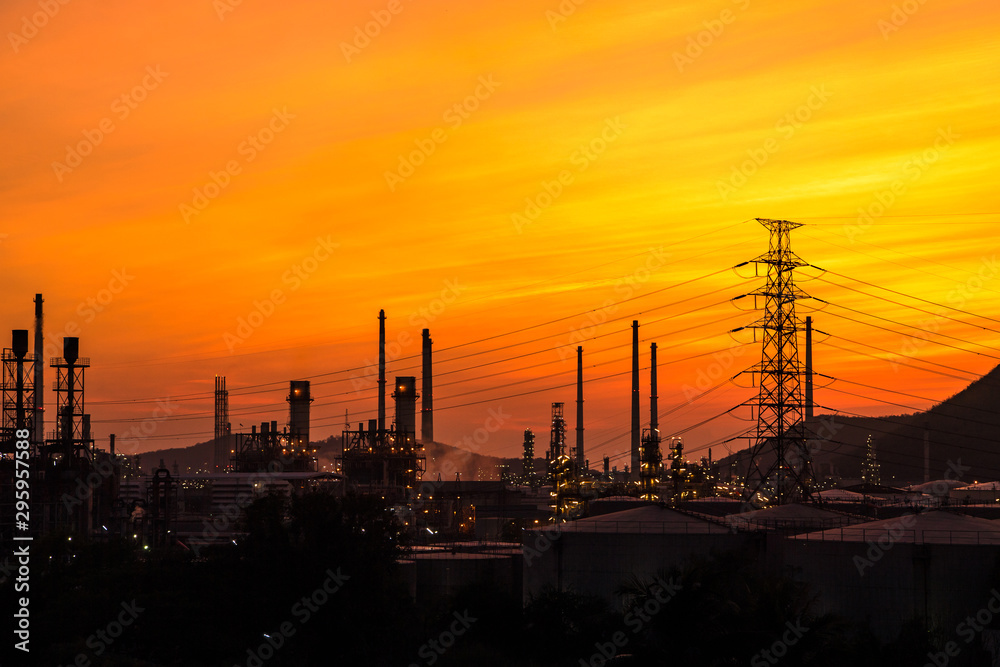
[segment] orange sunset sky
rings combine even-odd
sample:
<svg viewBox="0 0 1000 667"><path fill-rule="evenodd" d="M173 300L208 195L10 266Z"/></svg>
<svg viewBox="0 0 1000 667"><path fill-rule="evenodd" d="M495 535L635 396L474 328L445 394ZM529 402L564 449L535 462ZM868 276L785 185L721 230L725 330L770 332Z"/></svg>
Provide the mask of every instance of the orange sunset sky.
<svg viewBox="0 0 1000 667"><path fill-rule="evenodd" d="M0 5L2 101L0 320L3 330L32 327L32 296L44 292L50 357L67 329L81 337L81 354L91 358L86 402L100 446L115 432L125 454L211 439L213 375L228 376L233 426L285 419L288 379L313 380L313 440L340 432L347 409L353 423L374 416L378 310L388 313L389 375L419 375L420 328L429 325L436 349L436 439L458 444L500 413L504 423L481 444L482 453L518 457L523 428L532 427L545 451L551 401L565 401L572 434L576 344L585 346L587 451L593 466L608 454L619 467L628 461L630 320L639 318L645 368L649 342L660 345L660 403L664 436L680 432L694 456L749 427L747 409L719 415L755 394L742 380L689 404L689 398L760 359L749 332L727 333L754 320L750 299L728 302L756 287L752 266L730 269L765 252L768 232L752 218L783 218L805 223L792 237L801 258L837 274L801 269L801 288L831 304L803 301L799 313L815 315L817 370L840 379L815 395L823 407L867 414L895 414L943 400L1000 362L1000 284L997 171L1000 164L1000 5L994 2L787 2L756 0L693 2L359 0L355 2L198 0L154 5L116 0L11 0ZM961 308L940 319L939 308L852 279ZM907 325L933 329L953 348L925 342ZM170 418L153 420L158 399L170 399ZM642 373L643 416L647 420L648 370ZM911 394L890 394L846 380Z"/></svg>

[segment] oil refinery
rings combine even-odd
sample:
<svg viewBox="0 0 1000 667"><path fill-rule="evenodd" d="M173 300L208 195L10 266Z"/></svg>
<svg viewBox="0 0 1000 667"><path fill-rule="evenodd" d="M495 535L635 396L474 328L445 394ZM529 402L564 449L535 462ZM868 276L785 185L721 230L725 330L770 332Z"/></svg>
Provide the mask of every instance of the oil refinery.
<svg viewBox="0 0 1000 667"><path fill-rule="evenodd" d="M642 418L640 319L631 322L630 446L621 471L605 455L598 466L587 458L585 347L576 346L575 414L569 424L564 394L550 396L550 422L523 430L522 457L505 460L472 480L438 462L430 467L428 451L436 451L433 342L428 327L422 330L420 374L387 378L386 312L378 312L377 417L352 424L346 419L341 433L324 441L311 440L311 380L293 379L288 382L286 422L268 419L233 429L226 376L214 377L214 432L208 469L184 472L162 460L150 467L116 450L115 434L102 443L93 434L85 377L102 371L83 355L86 339L65 336L61 357L43 360L43 295L35 295L34 350L29 352L29 329L13 329L10 348L3 350L3 424L0 469L0 541L10 550L18 539L60 536L86 543L122 539L151 554L187 552L199 557L206 549L238 543L246 537L245 512L256 500L271 497L295 498L318 490L339 497L370 497L386 504L408 540L400 565L413 599L426 602L488 580L522 592L526 603L547 590L573 590L612 600L621 581L720 550L751 549L765 563L796 567L834 611L894 609L872 623L879 639L895 637L910 616L951 618L990 577L993 561L983 555L1000 543L999 502L975 502L996 494L996 488L957 483L936 489L929 477L902 488L882 484L873 437L865 442L862 479L844 479L828 461L818 461L819 443L844 444L816 413L813 360L814 317L799 317L795 303L809 297L794 281L794 270L809 265L791 251L792 221L758 219L771 235L768 250L750 262L766 282L745 296L758 303L759 318L732 332L755 331L762 360L724 381L746 377L757 396L743 405L753 416L747 448L723 457L688 458L683 433L664 428L659 402L661 347L649 343L648 420ZM848 587L840 584L857 565L856 551L888 533L895 548L879 556L905 577L925 581L903 599L861 577ZM965 571L965 584L944 583L938 573L960 567ZM54 401L46 404L45 369L54 375ZM924 469L929 470L929 436L924 436ZM30 504L21 499L30 485Z"/></svg>

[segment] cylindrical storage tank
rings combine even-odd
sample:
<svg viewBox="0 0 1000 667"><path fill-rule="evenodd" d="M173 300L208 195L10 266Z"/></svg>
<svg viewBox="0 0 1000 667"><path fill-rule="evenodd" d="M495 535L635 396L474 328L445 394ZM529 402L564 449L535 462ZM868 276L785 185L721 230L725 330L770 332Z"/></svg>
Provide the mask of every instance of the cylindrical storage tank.
<svg viewBox="0 0 1000 667"><path fill-rule="evenodd" d="M63 357L67 363L74 364L79 358L79 337L64 337L63 342L64 351L63 353Z"/></svg>
<svg viewBox="0 0 1000 667"><path fill-rule="evenodd" d="M396 377L394 396L396 407L396 431L403 443L410 444L415 444L416 440L416 403L417 395L415 389L417 379L413 376Z"/></svg>
<svg viewBox="0 0 1000 667"><path fill-rule="evenodd" d="M312 401L310 394L310 381L294 381L290 381L290 392L287 400L289 404L289 437L294 447L308 447L310 431L310 405Z"/></svg>
<svg viewBox="0 0 1000 667"><path fill-rule="evenodd" d="M21 360L26 357L28 350L28 330L12 330L12 350L15 358Z"/></svg>

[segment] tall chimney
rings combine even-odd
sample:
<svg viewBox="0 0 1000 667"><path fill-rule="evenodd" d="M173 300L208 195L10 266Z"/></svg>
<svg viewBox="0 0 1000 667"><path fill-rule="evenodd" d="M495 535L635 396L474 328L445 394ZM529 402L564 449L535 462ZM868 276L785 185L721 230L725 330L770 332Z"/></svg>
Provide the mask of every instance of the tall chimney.
<svg viewBox="0 0 1000 667"><path fill-rule="evenodd" d="M38 446L44 443L44 362L43 311L42 305L43 301L42 294L36 294L34 302L35 306L34 357L34 442Z"/></svg>
<svg viewBox="0 0 1000 667"><path fill-rule="evenodd" d="M658 417L657 374L657 361L656 356L657 346L655 342L651 344L651 384L650 407L650 432L651 437L655 437L658 430Z"/></svg>
<svg viewBox="0 0 1000 667"><path fill-rule="evenodd" d="M224 472L231 457L229 431L229 393L226 387L226 377L215 375L215 397L214 418L215 422L214 431L214 468L216 472Z"/></svg>
<svg viewBox="0 0 1000 667"><path fill-rule="evenodd" d="M582 358L583 350L582 346L578 346L577 351L577 359L578 363L577 376L577 404L576 447L576 464L578 469L581 473L585 471L584 437L583 416L583 377Z"/></svg>
<svg viewBox="0 0 1000 667"><path fill-rule="evenodd" d="M631 441L631 462L630 471L631 479L638 480L640 468L640 411L639 388L639 338L638 331L639 325L638 320L634 320L632 326L633 331L632 352L632 418Z"/></svg>
<svg viewBox="0 0 1000 667"><path fill-rule="evenodd" d="M814 415L813 392L813 374L812 351L812 316L806 316L806 351L805 372L806 376L805 397L805 419L812 419Z"/></svg>
<svg viewBox="0 0 1000 667"><path fill-rule="evenodd" d="M379 387L378 392L378 431L385 431L385 386L386 382L385 375L385 315L384 310L380 310L379 319L380 323L379 330L379 376L378 383Z"/></svg>
<svg viewBox="0 0 1000 667"><path fill-rule="evenodd" d="M423 363L422 374L422 398L421 421L421 439L424 445L430 445L433 441L433 432L432 363L432 341L428 328L423 328L422 333L422 359Z"/></svg>

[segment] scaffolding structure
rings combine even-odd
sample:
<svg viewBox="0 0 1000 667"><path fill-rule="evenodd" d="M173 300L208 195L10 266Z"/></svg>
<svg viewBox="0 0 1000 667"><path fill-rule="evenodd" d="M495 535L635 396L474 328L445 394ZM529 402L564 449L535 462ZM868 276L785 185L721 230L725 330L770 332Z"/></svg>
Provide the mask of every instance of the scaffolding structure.
<svg viewBox="0 0 1000 667"><path fill-rule="evenodd" d="M679 501L685 498L685 492L687 473L683 451L683 439L679 436L670 437L669 446L670 472L669 471L672 500Z"/></svg>
<svg viewBox="0 0 1000 667"><path fill-rule="evenodd" d="M90 417L85 411L85 371L90 365L89 358L79 358L79 339L75 337L64 337L64 357L52 358L49 365L56 370L57 378L55 382L57 426L54 438L48 441L43 458L43 465L58 460L67 463L77 459L90 459L93 445L90 429Z"/></svg>
<svg viewBox="0 0 1000 667"><path fill-rule="evenodd" d="M121 461L118 457L96 449L90 423L90 416L85 409L85 371L90 365L90 359L79 357L79 338L63 337L63 356L50 359L50 367L56 370L56 429L38 450L34 479L38 491L34 496L37 501L33 508L33 530L36 526L42 535L58 530L85 537L92 535L94 526L110 520L113 512Z"/></svg>
<svg viewBox="0 0 1000 667"><path fill-rule="evenodd" d="M576 517L582 508L580 493L578 474L574 459L567 454L566 439L566 425L563 413L564 402L553 402L549 449L546 455L547 480L552 486L551 495L554 521L558 523Z"/></svg>
<svg viewBox="0 0 1000 667"><path fill-rule="evenodd" d="M660 498L658 490L662 474L662 455L660 447L661 438L658 429L651 428L643 430L640 448L640 497L645 500L656 501Z"/></svg>
<svg viewBox="0 0 1000 667"><path fill-rule="evenodd" d="M658 501L658 489L662 473L661 437L659 432L658 413L656 343L651 343L650 427L643 432L640 444L639 478L640 496L644 500Z"/></svg>
<svg viewBox="0 0 1000 667"><path fill-rule="evenodd" d="M33 362L28 356L28 330L13 330L12 348L3 350L2 358L3 368L2 391L2 430L0 434L0 456L11 456L15 452L16 432L22 430L34 431L34 400L35 388L33 380L34 373Z"/></svg>
<svg viewBox="0 0 1000 667"><path fill-rule="evenodd" d="M342 435L343 449L339 462L349 484L357 491L379 495L393 504L410 506L415 498L416 488L425 471L425 460L422 443L417 440L415 428L416 404L415 377L397 377L393 397L396 402L396 420L389 429L379 429L377 419L369 420L367 429L364 423L360 423L357 430L345 430Z"/></svg>
<svg viewBox="0 0 1000 667"><path fill-rule="evenodd" d="M254 425L251 432L231 434L227 439L231 444L229 469L233 472L241 473L254 472L318 472L318 464L315 448L296 446L287 429L278 431L277 421L261 422L259 431Z"/></svg>
<svg viewBox="0 0 1000 667"><path fill-rule="evenodd" d="M561 458L568 458L566 451L566 425L563 413L564 407L564 403L558 402L552 402L552 409L550 435L550 443L546 458L550 466L550 474L549 481L552 482L551 467L554 462Z"/></svg>

